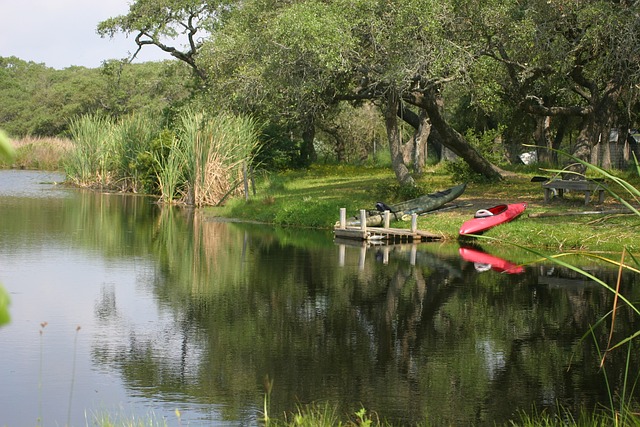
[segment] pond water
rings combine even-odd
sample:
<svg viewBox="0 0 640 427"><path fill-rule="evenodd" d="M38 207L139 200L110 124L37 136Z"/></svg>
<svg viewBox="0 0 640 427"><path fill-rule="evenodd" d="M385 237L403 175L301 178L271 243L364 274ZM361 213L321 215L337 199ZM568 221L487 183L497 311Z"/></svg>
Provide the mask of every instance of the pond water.
<svg viewBox="0 0 640 427"><path fill-rule="evenodd" d="M95 419L165 419L168 425L257 425L263 416L266 387L270 386L269 414L295 411L299 404L330 402L342 414L353 414L362 407L395 424L466 425L495 425L535 408L556 411L558 403L569 409L608 403L608 392L621 393L626 351L613 352L607 360L608 388L599 365L597 346L605 348L609 330L602 326L590 337L580 340L593 324L611 309L613 296L599 285L565 268L536 264L519 269L502 261L471 258L483 254L459 249L457 243L368 247L334 242L331 232L273 228L268 226L211 221L199 212L157 206L150 198L81 191L54 184L65 179L59 174L25 171L0 171L0 281L11 297L11 322L0 328L0 425L91 425ZM623 338L640 329L637 316L622 309L617 316L615 338ZM634 276L623 276L622 289L631 300L639 300ZM586 265L591 273L614 284L618 272ZM518 263L518 254L510 251L509 260Z"/></svg>

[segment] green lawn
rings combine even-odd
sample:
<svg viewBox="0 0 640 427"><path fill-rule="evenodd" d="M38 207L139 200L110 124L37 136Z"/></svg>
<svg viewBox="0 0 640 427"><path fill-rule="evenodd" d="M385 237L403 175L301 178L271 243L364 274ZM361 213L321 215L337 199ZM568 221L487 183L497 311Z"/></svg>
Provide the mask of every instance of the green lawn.
<svg viewBox="0 0 640 427"><path fill-rule="evenodd" d="M478 209L500 203L528 202L528 208L522 216L511 223L502 225L486 232L486 236L497 240L483 241L483 245L495 245L507 242L529 247L567 251L595 251L620 252L625 245L632 253L640 248L638 224L640 220L636 215L614 213L623 206L608 194L603 205L584 205L583 193L566 194L563 199L554 199L545 205L540 183L531 182L531 177L541 172L521 172L512 174L500 183L469 183L464 194L450 204L463 206L424 215L418 218L418 227L442 236L444 240L457 240L460 225ZM345 207L349 216L357 214L360 209L373 209L377 200L390 204L418 196L400 187L390 169L347 166L316 166L308 170L256 176L256 195L251 194L248 202L242 198L228 201L227 206L207 209L208 214L289 226L332 229L338 219L340 208ZM457 183L439 168L433 168L418 179L419 194L423 194L447 188ZM392 226L409 228L409 222L395 222ZM584 214L584 212L598 210L613 213L597 214ZM620 194L620 189L613 189Z"/></svg>

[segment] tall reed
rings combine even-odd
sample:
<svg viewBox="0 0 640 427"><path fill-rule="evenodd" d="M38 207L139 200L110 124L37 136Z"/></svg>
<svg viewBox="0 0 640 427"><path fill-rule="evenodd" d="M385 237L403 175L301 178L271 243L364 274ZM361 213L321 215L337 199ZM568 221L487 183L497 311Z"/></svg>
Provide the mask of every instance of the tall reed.
<svg viewBox="0 0 640 427"><path fill-rule="evenodd" d="M196 206L217 205L228 195L241 193L242 165L251 163L257 151L259 127L253 119L229 114L210 116L203 112L187 111L180 116L177 129L160 131L160 122L148 116L131 116L117 122L103 116L86 115L72 121L70 128L74 146L64 167L69 181L79 186L117 189L123 191L158 190L161 201L168 203L180 202ZM145 185L150 171L156 182L151 186Z"/></svg>
<svg viewBox="0 0 640 427"><path fill-rule="evenodd" d="M184 191L182 190L185 186L186 176L185 168L188 162L187 153L182 139L178 139L174 134L170 134L170 142L168 146L169 153L165 156L163 151L154 151L153 157L157 167L156 174L160 196L160 200L164 203L173 203L177 200L184 198Z"/></svg>
<svg viewBox="0 0 640 427"><path fill-rule="evenodd" d="M251 162L258 145L258 127L254 120L246 117L223 114L211 117L201 112L187 112L182 115L178 135L186 156L185 172L186 186L185 202L196 206L215 205L221 202L225 196L231 193L240 193L239 185L242 181L242 168L243 162Z"/></svg>
<svg viewBox="0 0 640 427"><path fill-rule="evenodd" d="M71 121L70 126L70 132L73 142L73 146L65 166L65 170L68 180L79 186L86 187L106 187L110 183L113 167L113 136L114 124L112 120L106 117L97 115L85 115Z"/></svg>
<svg viewBox="0 0 640 427"><path fill-rule="evenodd" d="M149 115L142 114L128 116L120 120L114 125L112 139L113 172L114 183L120 190L137 192L142 191L144 177L140 176L142 172L138 166L138 160L141 153L154 153L153 142L157 137L160 131L160 122Z"/></svg>

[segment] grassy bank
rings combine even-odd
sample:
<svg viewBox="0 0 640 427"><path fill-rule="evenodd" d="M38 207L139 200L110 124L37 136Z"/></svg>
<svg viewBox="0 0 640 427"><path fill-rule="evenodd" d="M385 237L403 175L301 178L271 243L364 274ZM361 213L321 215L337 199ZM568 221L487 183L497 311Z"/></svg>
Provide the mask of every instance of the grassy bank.
<svg viewBox="0 0 640 427"><path fill-rule="evenodd" d="M518 220L488 231L487 236L526 246L563 251L620 251L623 245L633 252L640 248L637 216L617 213L623 206L609 194L602 205L584 205L583 193L566 194L564 198L555 198L545 204L540 183L530 181L532 177L544 173L540 171L522 171L513 173L500 183L469 183L464 194L449 205L457 207L420 216L418 220L418 228L440 235L446 240L457 239L459 226L478 209L501 203L528 202L528 209ZM442 166L433 167L419 178L417 194L403 194L404 189L399 187L391 170L383 167L327 166L315 166L305 171L294 171L273 175L268 174L255 176L256 190L248 201L238 198L227 203L226 207L206 209L209 215L231 217L289 226L332 228L338 218L341 206L347 209L347 215L356 215L360 209L374 209L376 201L381 201L390 204L425 193L441 190L457 184ZM395 222L393 226L409 228L409 222ZM631 182L638 184L638 178L624 176ZM603 214L585 213L600 210Z"/></svg>

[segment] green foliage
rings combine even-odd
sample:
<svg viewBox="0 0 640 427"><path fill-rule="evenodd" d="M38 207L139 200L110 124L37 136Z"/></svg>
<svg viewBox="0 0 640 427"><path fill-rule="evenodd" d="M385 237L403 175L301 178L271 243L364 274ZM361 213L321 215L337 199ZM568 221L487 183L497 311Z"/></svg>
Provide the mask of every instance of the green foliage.
<svg viewBox="0 0 640 427"><path fill-rule="evenodd" d="M160 170L165 169L161 166L166 164L172 148L174 145L175 135L170 129L163 129L156 138L151 141L149 149L137 152L133 164L130 166L134 173L135 179L143 192L150 194L158 194L159 190L158 174Z"/></svg>
<svg viewBox="0 0 640 427"><path fill-rule="evenodd" d="M7 161L11 161L15 156L15 150L8 137L6 133L0 128L0 159Z"/></svg>
<svg viewBox="0 0 640 427"><path fill-rule="evenodd" d="M478 132L472 129L468 130L466 136L468 142L486 159L495 164L499 164L504 163L506 157L504 147L501 143L501 135L504 127L500 127L496 129L487 130L479 134ZM491 179L472 170L468 164L461 159L444 162L444 170L450 175L453 182L488 183Z"/></svg>
<svg viewBox="0 0 640 427"><path fill-rule="evenodd" d="M472 129L468 129L465 135L468 142L484 157L492 163L497 165L505 163L506 155L504 145L501 143L502 139L502 134L504 130L504 126L500 126L496 129L489 129L480 133Z"/></svg>
<svg viewBox="0 0 640 427"><path fill-rule="evenodd" d="M467 163L460 159L457 159L453 161L444 161L444 169L451 177L454 182L485 183L490 181L486 177L473 171Z"/></svg>
<svg viewBox="0 0 640 427"><path fill-rule="evenodd" d="M4 325L10 321L9 308L10 300L8 295L5 289L0 284L0 326Z"/></svg>
<svg viewBox="0 0 640 427"><path fill-rule="evenodd" d="M177 108L191 98L193 78L185 65L176 61L170 61L139 64L129 64L118 61L106 61L100 69L89 69L82 67L71 67L61 70L50 69L43 64L26 62L14 57L0 58L0 97L4 100L0 105L0 121L7 132L14 137L37 136L63 136L67 133L71 119L78 116L100 114L118 118L136 112L140 114L146 112L167 117L171 115L172 109Z"/></svg>
<svg viewBox="0 0 640 427"><path fill-rule="evenodd" d="M300 141L292 140L286 130L273 123L269 123L264 129L259 139L259 149L256 155L256 164L259 164L261 168L272 171L281 171L293 168L295 169L303 166L300 160Z"/></svg>

